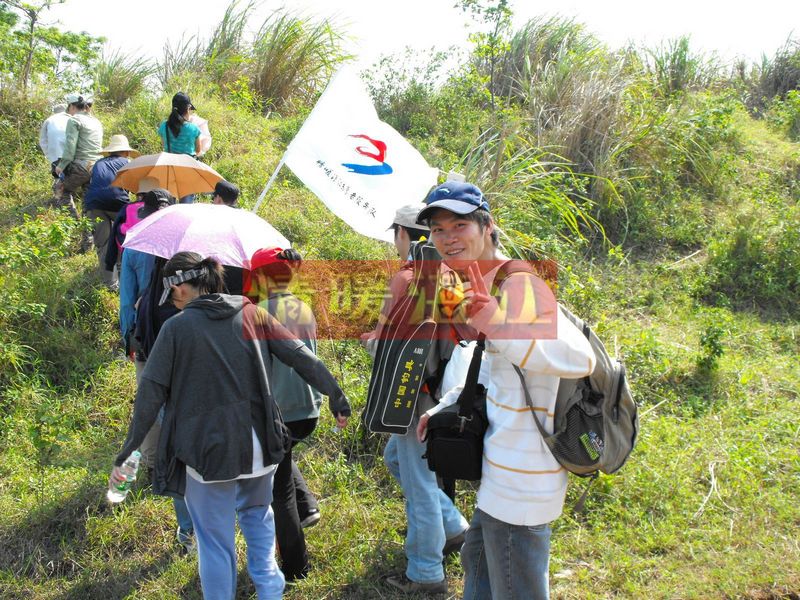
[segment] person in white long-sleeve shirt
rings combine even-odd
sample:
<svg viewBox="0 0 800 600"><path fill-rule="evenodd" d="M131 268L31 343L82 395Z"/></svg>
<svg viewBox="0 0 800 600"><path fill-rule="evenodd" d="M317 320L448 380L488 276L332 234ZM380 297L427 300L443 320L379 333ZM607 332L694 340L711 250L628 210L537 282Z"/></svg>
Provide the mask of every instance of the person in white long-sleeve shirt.
<svg viewBox="0 0 800 600"><path fill-rule="evenodd" d="M531 273L519 272L500 279L500 288L491 292L502 299L501 304L489 291L501 266L508 260L497 248L497 231L482 191L471 184L448 182L433 189L417 219L431 227L431 239L447 265L470 284L461 308L466 316L463 330L486 335L486 348L479 379L487 389L488 429L485 436L481 483L477 495L477 506L461 553L465 574L464 599L548 598L550 523L561 514L567 487L567 473L550 453L533 420L533 412L547 430L552 431L557 388L561 377L577 378L591 374L595 364L594 352L581 332L562 316L547 284ZM456 401L461 390L460 385L444 394L440 404L421 418L417 434L423 439L430 414ZM520 368L534 404L533 411L527 406L525 396L515 365ZM471 360L471 352L460 352L462 362Z"/></svg>
<svg viewBox="0 0 800 600"><path fill-rule="evenodd" d="M55 167L62 156L66 133L66 129L70 116L66 111L66 104L58 104L53 107L53 114L44 121L40 129L39 141L39 145L46 158L51 166L51 173L54 179L58 180L58 175L55 171Z"/></svg>

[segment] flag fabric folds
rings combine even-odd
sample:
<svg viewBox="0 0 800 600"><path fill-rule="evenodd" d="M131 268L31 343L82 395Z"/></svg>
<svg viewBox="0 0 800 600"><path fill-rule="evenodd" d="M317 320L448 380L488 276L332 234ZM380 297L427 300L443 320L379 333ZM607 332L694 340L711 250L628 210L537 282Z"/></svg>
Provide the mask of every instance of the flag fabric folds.
<svg viewBox="0 0 800 600"><path fill-rule="evenodd" d="M377 239L392 241L392 232L385 231L391 223L396 209L404 205L422 201L429 190L437 181L438 170L429 166L419 152L393 128L380 120L364 85L353 67L344 67L336 73L284 155L284 162L329 209L359 233Z"/></svg>

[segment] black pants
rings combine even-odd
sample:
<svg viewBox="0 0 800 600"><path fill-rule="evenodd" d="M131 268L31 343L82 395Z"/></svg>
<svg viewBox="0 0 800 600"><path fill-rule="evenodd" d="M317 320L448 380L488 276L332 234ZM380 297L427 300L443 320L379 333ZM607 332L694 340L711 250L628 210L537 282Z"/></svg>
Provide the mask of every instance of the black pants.
<svg viewBox="0 0 800 600"><path fill-rule="evenodd" d="M291 448L278 466L274 478L272 507L275 515L276 535L282 563L281 569L288 581L304 577L308 570L308 558L303 530L300 523L311 512L318 509L317 501L310 492L302 475L292 457ZM292 446L309 435L315 429L317 418L285 423L292 433Z"/></svg>

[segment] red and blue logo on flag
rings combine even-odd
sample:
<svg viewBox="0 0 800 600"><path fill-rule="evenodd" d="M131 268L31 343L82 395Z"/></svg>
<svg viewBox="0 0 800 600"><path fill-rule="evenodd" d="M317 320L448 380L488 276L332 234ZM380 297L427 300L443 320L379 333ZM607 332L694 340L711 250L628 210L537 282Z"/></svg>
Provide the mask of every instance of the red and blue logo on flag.
<svg viewBox="0 0 800 600"><path fill-rule="evenodd" d="M365 165L354 163L342 163L342 165L348 168L349 172L365 175L382 175L391 174L393 171L392 167L384 160L386 155L387 145L385 142L375 139L363 134L348 136L367 140L374 147L375 151L370 151L369 147L361 146L356 146L356 151L363 156L373 159L381 164Z"/></svg>

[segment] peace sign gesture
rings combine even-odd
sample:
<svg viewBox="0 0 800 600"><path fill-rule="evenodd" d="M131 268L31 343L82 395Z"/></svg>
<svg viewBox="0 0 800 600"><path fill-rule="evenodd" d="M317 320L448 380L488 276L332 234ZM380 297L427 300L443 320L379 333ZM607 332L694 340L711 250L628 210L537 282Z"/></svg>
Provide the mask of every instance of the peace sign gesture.
<svg viewBox="0 0 800 600"><path fill-rule="evenodd" d="M467 269L467 275L471 287L470 292L465 299L467 316L471 319L480 311L486 307L493 304L497 309L497 302L490 294L485 283L477 261L470 264Z"/></svg>

